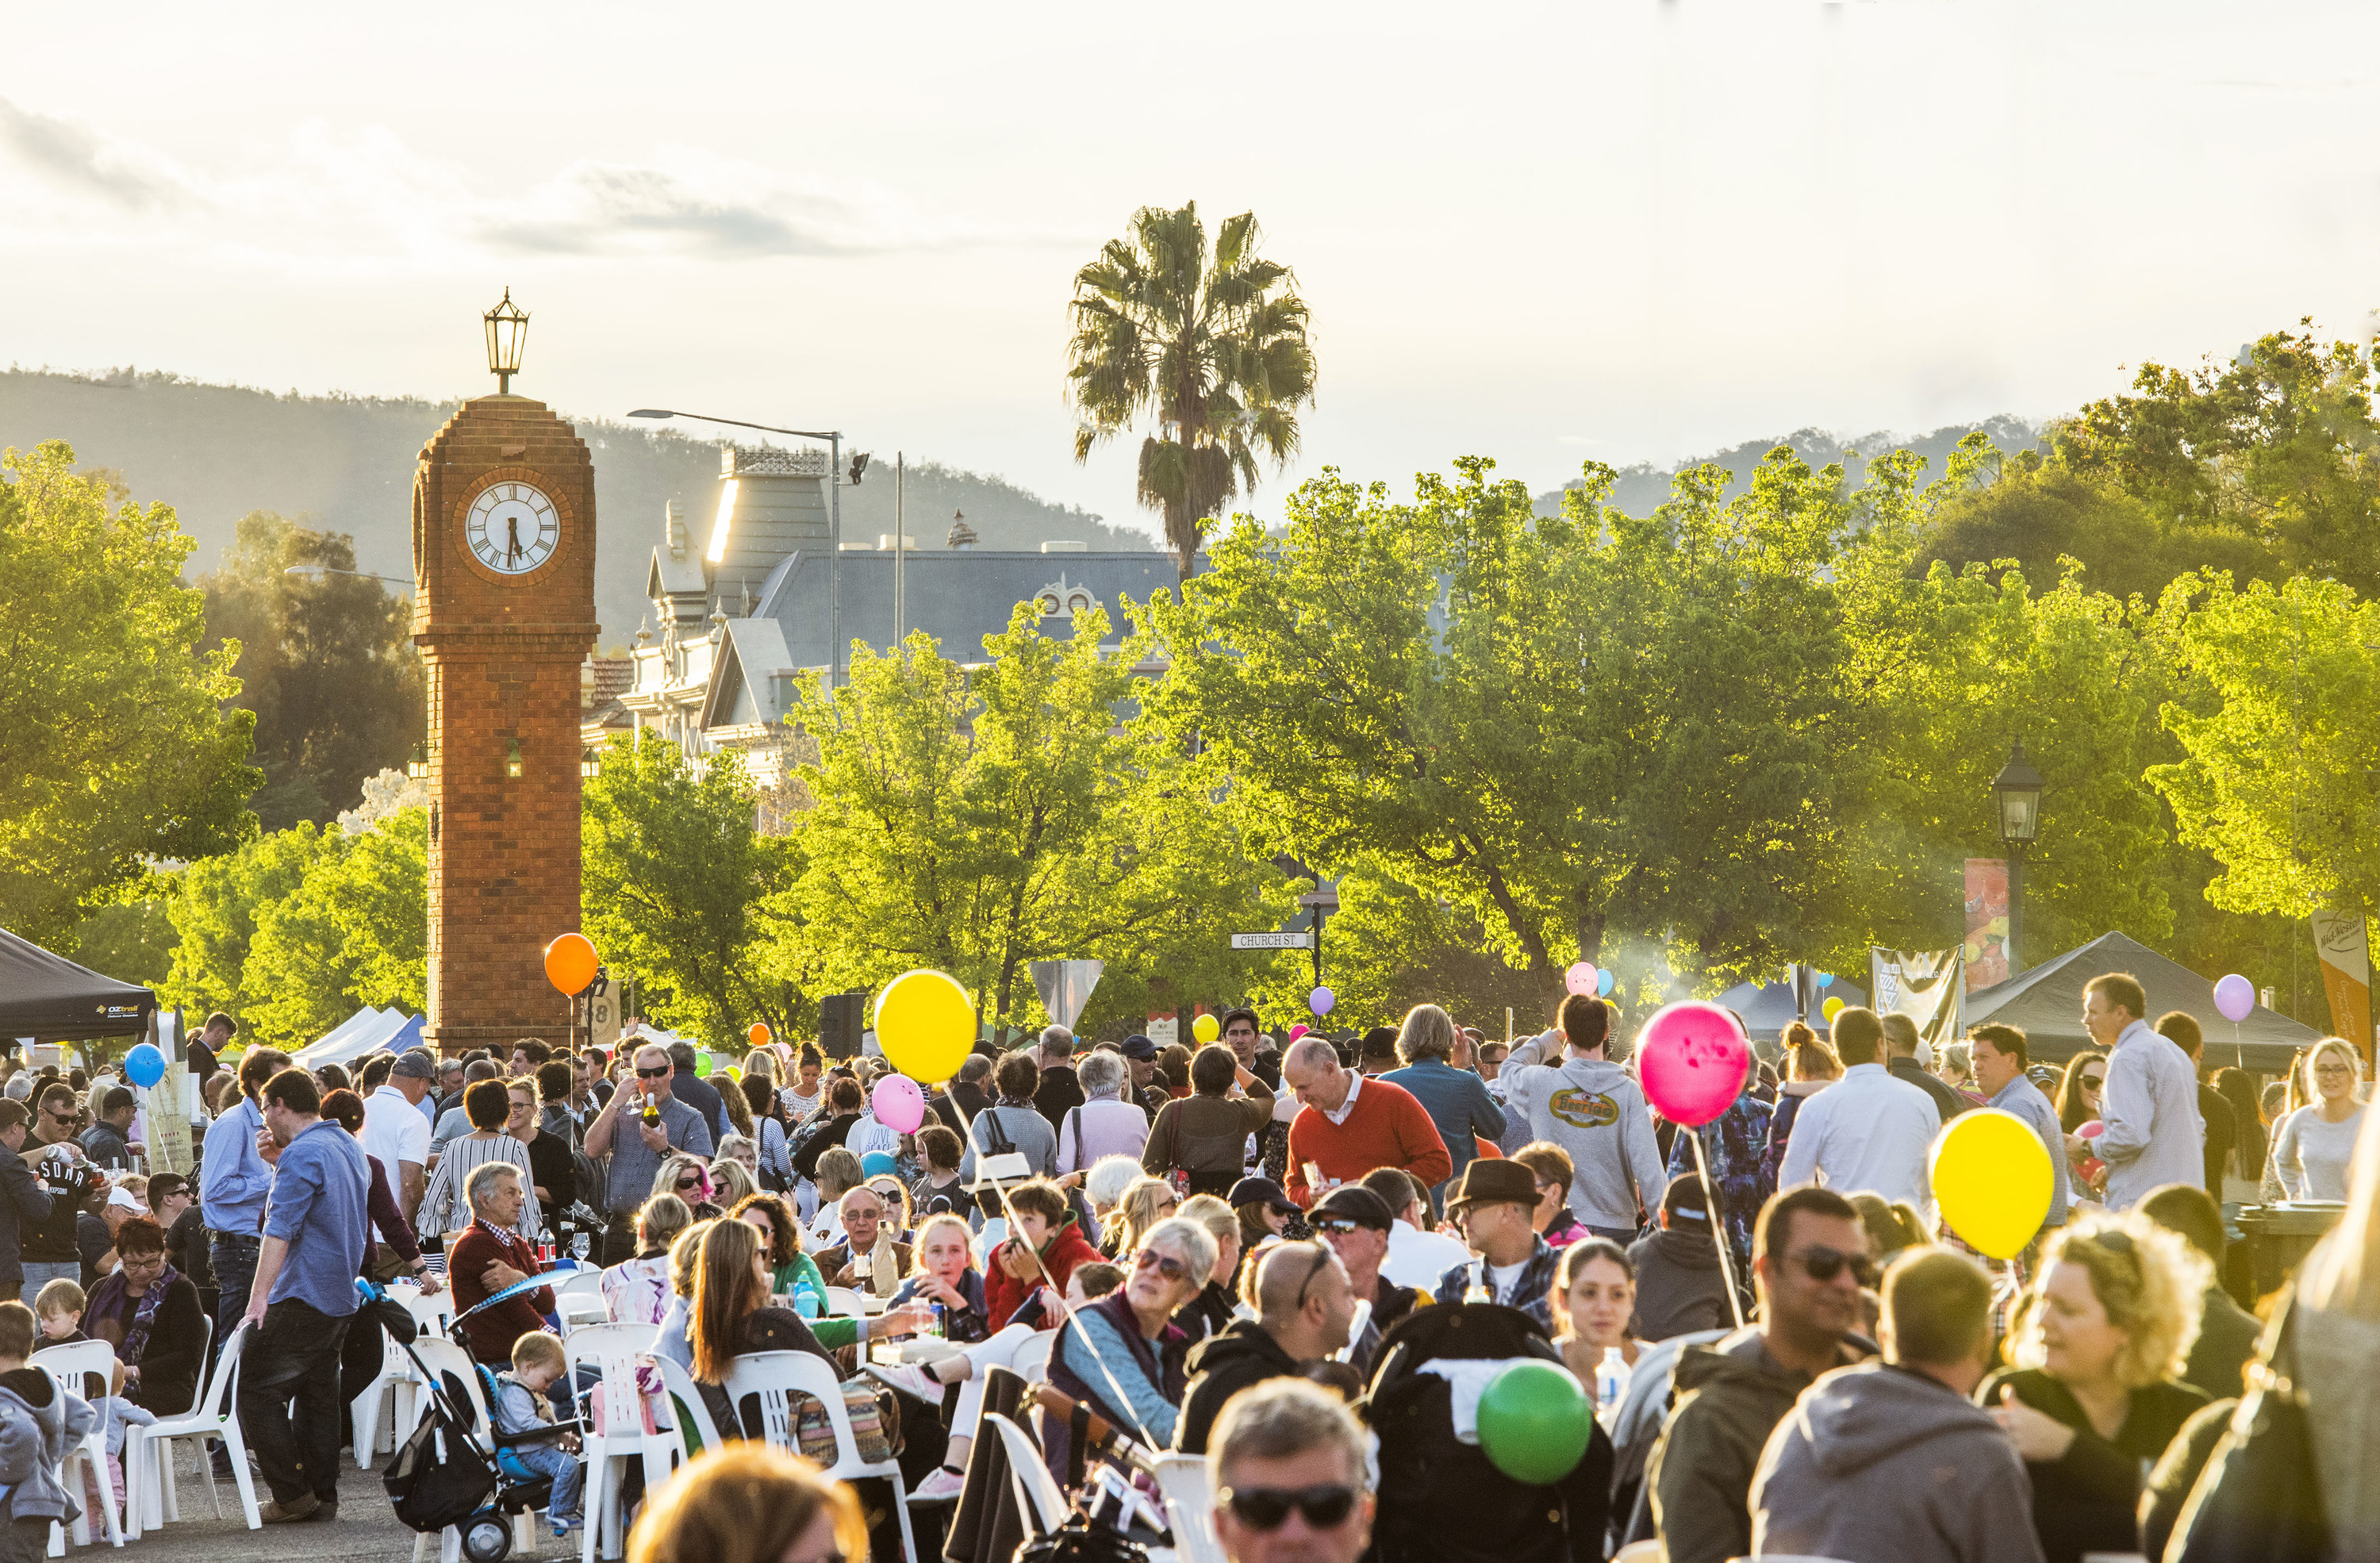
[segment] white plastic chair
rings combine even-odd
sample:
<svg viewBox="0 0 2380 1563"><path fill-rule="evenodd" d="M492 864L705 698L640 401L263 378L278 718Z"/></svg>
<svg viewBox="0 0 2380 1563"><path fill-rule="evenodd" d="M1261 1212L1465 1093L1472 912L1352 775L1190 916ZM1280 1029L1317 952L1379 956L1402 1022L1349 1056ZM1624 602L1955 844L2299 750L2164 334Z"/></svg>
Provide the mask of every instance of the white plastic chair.
<svg viewBox="0 0 2380 1563"><path fill-rule="evenodd" d="M1038 1332L1018 1345L1011 1359L1010 1368L1030 1385L1046 1380L1057 1330L1046 1330Z"/></svg>
<svg viewBox="0 0 2380 1563"><path fill-rule="evenodd" d="M1071 1508L1064 1493L1049 1472L1044 1452L1023 1428L1002 1413L986 1412L980 1421L996 1431L1002 1441L1020 1513L1026 1518L1032 1538L1050 1534L1063 1525Z"/></svg>
<svg viewBox="0 0 2380 1563"><path fill-rule="evenodd" d="M256 1330L242 1325L226 1340L189 1413L149 1425L128 1427L123 1460L127 1484L127 1508L134 1513L127 1527L131 1538L180 1518L173 1462L173 1440L219 1438L225 1444L248 1529L261 1529L261 1519L237 1412L238 1361ZM202 1459L199 1468L207 1476L211 1501L219 1519L223 1513L210 1463Z"/></svg>
<svg viewBox="0 0 2380 1563"><path fill-rule="evenodd" d="M97 1406L91 1429L79 1443L68 1450L56 1473L63 1487L79 1499L86 1495L85 1475L99 1493L110 1545L121 1547L125 1539L106 1465L106 1412ZM116 1363L112 1347L106 1341L87 1341L44 1348L32 1353L28 1364L44 1370L60 1392L85 1399L86 1375L95 1376L103 1384L110 1381ZM73 1539L78 1545L91 1545L92 1533L87 1504L73 1527ZM50 1556L64 1556L66 1532L54 1521L49 1543Z"/></svg>
<svg viewBox="0 0 2380 1563"><path fill-rule="evenodd" d="M554 1287L557 1313L565 1335L578 1327L610 1322L609 1305L602 1290L601 1270L589 1268L579 1270Z"/></svg>
<svg viewBox="0 0 2380 1563"><path fill-rule="evenodd" d="M1359 1299L1354 1305L1354 1311L1349 1326L1347 1344L1332 1354L1331 1361L1345 1363L1352 1361L1352 1355L1369 1323L1372 1308L1371 1301Z"/></svg>
<svg viewBox="0 0 2380 1563"><path fill-rule="evenodd" d="M710 1414L708 1405L686 1368L668 1356L655 1354L651 1360L661 1375L663 1387L676 1409L691 1423L696 1443L705 1451L720 1448L722 1441ZM686 1426L679 1426L681 1450L690 1457L695 1446L685 1439Z"/></svg>
<svg viewBox="0 0 2380 1563"><path fill-rule="evenodd" d="M621 1469L627 1460L640 1460L647 1492L658 1491L686 1450L673 1420L656 1422L656 1432L644 1432L646 1397L638 1382L638 1359L652 1339L651 1327L627 1323L584 1326L565 1338L565 1351L573 1371L582 1363L593 1363L601 1373L601 1382L591 1392L601 1403L603 1432L596 1432L591 1424L582 1436L588 1474L581 1563L621 1556L625 1548L625 1527L621 1508Z"/></svg>
<svg viewBox="0 0 2380 1563"><path fill-rule="evenodd" d="M1228 1563L1212 1519L1213 1494L1205 1456L1187 1454L1161 1454L1156 1458L1156 1481L1164 1498L1169 1526L1173 1535L1177 1555L1187 1563Z"/></svg>
<svg viewBox="0 0 2380 1563"><path fill-rule="evenodd" d="M829 1286L824 1289L826 1308L829 1316L854 1317L863 1316L867 1311L861 1295L856 1289Z"/></svg>
<svg viewBox="0 0 2380 1563"><path fill-rule="evenodd" d="M1661 1563L1661 1544L1657 1538L1629 1544L1613 1556L1610 1563Z"/></svg>
<svg viewBox="0 0 2380 1563"><path fill-rule="evenodd" d="M745 1354L733 1360L724 1386L730 1403L740 1409L748 1395L759 1399L766 1441L796 1452L794 1396L811 1396L821 1402L834 1435L838 1455L824 1475L831 1481L850 1481L867 1477L889 1479L893 1491L892 1508L898 1519L905 1557L915 1563L917 1557L908 1515L906 1492L897 1458L869 1464L860 1459L835 1370L821 1359L807 1351L776 1351Z"/></svg>

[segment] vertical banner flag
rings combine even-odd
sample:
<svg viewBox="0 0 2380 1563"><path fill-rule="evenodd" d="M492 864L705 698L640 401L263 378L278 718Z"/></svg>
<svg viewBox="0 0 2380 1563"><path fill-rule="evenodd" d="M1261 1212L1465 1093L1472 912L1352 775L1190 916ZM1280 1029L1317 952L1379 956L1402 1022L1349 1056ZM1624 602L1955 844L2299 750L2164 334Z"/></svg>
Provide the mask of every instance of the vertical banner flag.
<svg viewBox="0 0 2380 1563"><path fill-rule="evenodd" d="M1964 947L1935 951L1894 951L1871 947L1871 990L1873 1009L1880 1015L1896 1012L1912 1017L1922 1039L1937 1051L1960 1036L1964 963Z"/></svg>
<svg viewBox="0 0 2380 1563"><path fill-rule="evenodd" d="M1964 929L1965 991L1971 993L2006 980L2010 975L2007 952L2010 910L2008 865L2005 859L1966 859L1964 866Z"/></svg>
<svg viewBox="0 0 2380 1563"><path fill-rule="evenodd" d="M2334 1035L2353 1041L2368 1062L2373 1057L2374 1041L2370 998L2370 964L2367 925L2361 911L2341 913L2316 911L2312 914L2312 925L2321 963L2321 972L2334 1024Z"/></svg>

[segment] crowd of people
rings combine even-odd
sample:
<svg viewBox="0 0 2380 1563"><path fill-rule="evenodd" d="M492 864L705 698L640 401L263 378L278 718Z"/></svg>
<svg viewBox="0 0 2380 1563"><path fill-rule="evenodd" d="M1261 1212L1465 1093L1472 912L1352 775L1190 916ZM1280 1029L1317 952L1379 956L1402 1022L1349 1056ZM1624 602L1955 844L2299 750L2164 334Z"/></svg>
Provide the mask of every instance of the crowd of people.
<svg viewBox="0 0 2380 1563"><path fill-rule="evenodd" d="M738 1356L787 1349L820 1357L910 1472L911 1513L932 1525L967 1493L993 1377L1027 1363L1101 1429L1087 1465L1173 1450L1210 1461L1218 1533L1234 1558L1466 1557L1465 1521L1390 1480L1410 1424L1374 1425L1383 1384L1442 1341L1430 1321L1488 1304L1596 1408L1593 1447L1548 1511L1554 1557L1603 1558L1642 1543L1682 1563L1777 1553L1857 1559L2157 1557L2275 1339L2227 1266L2227 1208L2273 1196L2348 1201L2350 1215L2298 1286L2286 1365L2342 1419L2315 1463L2332 1535L2380 1536L2362 1472L2380 1450L2348 1387L2368 1374L2380 1303L2358 1247L2379 1230L2380 1152L2364 1142L2361 1055L2325 1041L2269 1091L2204 1066L2189 1016L2149 1018L2139 984L2112 973L2089 985L2082 1020L2095 1045L2050 1071L2001 1024L1936 1050L1900 1016L1844 1008L1823 1035L1795 1024L1717 1120L1683 1130L1652 1109L1605 1002L1572 995L1539 1036L1493 1044L1432 1004L1361 1036L1276 1042L1242 1009L1196 1050L1134 1036L1088 1048L1057 1026L1017 1049L978 1048L905 1134L874 1115L886 1061L773 1043L715 1072L687 1045L650 1037L574 1056L525 1038L505 1057L407 1054L308 1072L270 1048L213 1068L237 1028L221 1015L190 1046L205 1126L196 1175L147 1174L138 1105L118 1083L15 1067L0 1088L0 1291L26 1302L32 1339L110 1340L130 1412L185 1411L225 1339L249 1327L237 1411L278 1522L334 1518L346 1404L382 1369L379 1327L356 1311L357 1278L451 1287L467 1350L499 1377L497 1418L508 1435L574 1416L553 1290L525 1284L567 1254L601 1266L604 1303L691 1375L727 1445L644 1499L638 1556L826 1557L884 1539L889 1492L829 1488L789 1454L755 1448L722 1387ZM1984 1106L2010 1112L2040 1136L2056 1184L2041 1232L2011 1261L1984 1260L1934 1210L1927 1156L1946 1121ZM553 1484L554 1534L581 1522L579 1460L561 1434L528 1452ZM1073 1474L1066 1420L1043 1424L1051 1472ZM943 1349L903 1362L873 1348L929 1334ZM830 1308L831 1288L874 1294L868 1310ZM766 1527L719 1528L754 1504Z"/></svg>

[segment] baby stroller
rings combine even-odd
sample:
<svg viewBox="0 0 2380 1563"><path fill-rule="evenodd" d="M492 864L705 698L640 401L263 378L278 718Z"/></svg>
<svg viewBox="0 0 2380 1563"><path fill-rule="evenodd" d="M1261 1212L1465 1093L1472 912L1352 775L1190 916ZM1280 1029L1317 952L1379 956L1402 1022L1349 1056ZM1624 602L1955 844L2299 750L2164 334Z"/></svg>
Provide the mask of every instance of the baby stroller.
<svg viewBox="0 0 2380 1563"><path fill-rule="evenodd" d="M513 1548L516 1518L549 1505L552 1481L528 1470L510 1452L514 1446L545 1441L577 1425L574 1420L516 1436L498 1436L482 1408L494 1404L496 1387L492 1371L474 1363L477 1385L466 1383L454 1371L433 1372L413 1347L417 1328L411 1313L377 1287L359 1282L369 1309L412 1362L429 1389L426 1414L389 1464L382 1482L399 1521L417 1533L432 1533L456 1528L463 1555L473 1563L502 1563Z"/></svg>

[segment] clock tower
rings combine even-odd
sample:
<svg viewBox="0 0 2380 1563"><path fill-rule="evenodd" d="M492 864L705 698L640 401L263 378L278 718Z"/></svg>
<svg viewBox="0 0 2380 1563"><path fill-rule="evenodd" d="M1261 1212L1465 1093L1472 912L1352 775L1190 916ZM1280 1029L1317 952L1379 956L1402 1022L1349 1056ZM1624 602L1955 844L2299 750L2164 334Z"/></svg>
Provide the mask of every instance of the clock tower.
<svg viewBox="0 0 2380 1563"><path fill-rule="evenodd" d="M593 595L596 515L591 458L572 427L539 402L509 394L528 319L507 298L485 318L499 394L467 401L421 450L413 484L414 632L427 679L431 805L428 874L428 1044L447 1057L477 1045L503 1050L522 1035L566 1039L574 1006L546 981L541 953L552 938L578 928L580 913L580 666L598 636Z"/></svg>

